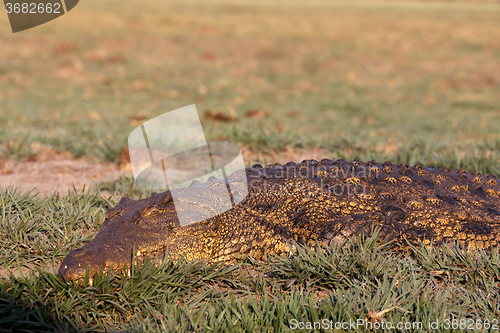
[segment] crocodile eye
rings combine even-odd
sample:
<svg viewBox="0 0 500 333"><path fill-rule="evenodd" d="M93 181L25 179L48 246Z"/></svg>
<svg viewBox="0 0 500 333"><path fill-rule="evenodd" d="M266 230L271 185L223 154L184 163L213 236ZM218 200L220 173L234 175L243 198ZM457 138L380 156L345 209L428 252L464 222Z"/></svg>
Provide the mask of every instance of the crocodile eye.
<svg viewBox="0 0 500 333"><path fill-rule="evenodd" d="M399 221L400 220L404 219L406 214L404 210L400 208L395 206L389 205L390 206L386 206L384 209L385 214L389 217Z"/></svg>
<svg viewBox="0 0 500 333"><path fill-rule="evenodd" d="M142 216L145 217L153 217L158 215L161 214L161 210L155 207L149 207L143 212Z"/></svg>
<svg viewBox="0 0 500 333"><path fill-rule="evenodd" d="M119 208L117 206L113 208L108 210L105 215L105 219L108 220L116 218L114 217L119 217L123 215L123 209Z"/></svg>

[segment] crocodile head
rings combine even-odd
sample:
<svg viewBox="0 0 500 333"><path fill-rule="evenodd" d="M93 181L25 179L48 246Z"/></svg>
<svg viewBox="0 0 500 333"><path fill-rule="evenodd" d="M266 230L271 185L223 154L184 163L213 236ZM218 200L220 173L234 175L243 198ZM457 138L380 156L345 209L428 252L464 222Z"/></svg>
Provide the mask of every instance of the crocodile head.
<svg viewBox="0 0 500 333"><path fill-rule="evenodd" d="M139 259L158 253L159 258L175 259L179 257L207 260L216 257L215 253L220 247L218 240L225 245L223 234L228 232L219 222L222 217L217 215L220 211L214 213L214 209L218 204L219 196L224 190L227 196L228 189L224 180L211 177L207 183L202 183L195 181L188 187L165 192L158 194L154 193L151 197L139 200L135 200L125 197L121 199L118 205L108 211L99 231L90 242L82 247L69 252L59 267L59 275L67 279L78 279L84 277L88 267L90 278L97 272L111 267L118 268L131 265L133 254ZM242 191L242 183L238 181L238 176L230 176L231 184L236 191Z"/></svg>
<svg viewBox="0 0 500 333"><path fill-rule="evenodd" d="M154 253L165 249L165 242L167 238L179 225L173 201L169 191L159 194L154 194L149 198L138 200L132 200L126 197L122 198L117 206L109 210L98 234L88 243L82 247L69 252L59 267L59 275L67 279L78 279L84 277L88 266L90 276L101 270L112 266L116 268L130 264L134 248L137 256L143 253Z"/></svg>

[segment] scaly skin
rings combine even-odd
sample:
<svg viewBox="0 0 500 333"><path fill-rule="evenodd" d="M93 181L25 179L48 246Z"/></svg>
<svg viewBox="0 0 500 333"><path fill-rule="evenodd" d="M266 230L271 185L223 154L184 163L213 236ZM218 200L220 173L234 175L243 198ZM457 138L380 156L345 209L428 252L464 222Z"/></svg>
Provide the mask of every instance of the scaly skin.
<svg viewBox="0 0 500 333"><path fill-rule="evenodd" d="M498 246L500 242L500 181L493 176L483 176L478 173L416 166L381 164L372 161L365 163L355 160L351 162L325 160L319 161L310 160L297 164L291 162L285 165L274 164L266 167L256 165L245 170L248 181L248 195L240 204L225 213L198 223L180 227L170 191L153 195L149 198L135 201L124 197L117 206L109 210L100 230L88 244L69 253L59 267L59 274L68 280L82 278L88 265L91 276L103 268L130 266L134 244L139 257L147 253L165 253L168 243L168 259L174 259L183 256L189 259L201 259L213 262L228 260L252 253L258 257L268 254L278 254L288 251L287 242L292 241L313 246L318 241L328 243L343 243L347 238L368 232L375 226L381 229L379 236L397 241L402 249L421 240L425 244L459 240L463 245L487 249ZM226 186L222 180L213 179L205 184L198 183L192 186ZM196 209L195 198L188 203L191 209Z"/></svg>

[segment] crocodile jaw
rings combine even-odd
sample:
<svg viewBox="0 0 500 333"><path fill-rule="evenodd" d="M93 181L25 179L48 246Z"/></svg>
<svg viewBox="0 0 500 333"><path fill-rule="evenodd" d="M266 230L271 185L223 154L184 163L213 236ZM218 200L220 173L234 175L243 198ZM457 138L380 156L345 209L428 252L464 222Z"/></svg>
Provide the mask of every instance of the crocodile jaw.
<svg viewBox="0 0 500 333"><path fill-rule="evenodd" d="M153 194L151 198L134 201L128 198L123 198L119 205L109 210L100 230L89 243L80 248L70 251L61 264L58 271L59 275L68 280L84 278L88 268L90 277L100 271L111 267L118 268L131 265L133 256L140 256L147 253L153 254L165 247L167 237L179 224L169 191L161 194Z"/></svg>
<svg viewBox="0 0 500 333"><path fill-rule="evenodd" d="M89 273L89 277L93 277L98 271L111 268L116 269L131 265L134 246L125 248L112 248L100 246L94 246L91 242L83 247L70 251L61 264L58 271L59 275L68 280L75 280L84 278L88 269ZM144 246L135 246L135 257L141 259L144 255L148 253L153 257L158 251L165 250L159 246L148 245L146 249Z"/></svg>
<svg viewBox="0 0 500 333"><path fill-rule="evenodd" d="M105 267L105 259L103 255L104 249L83 247L70 251L61 264L58 273L67 280L78 279L85 277L87 267L89 271L89 276L93 276L96 272Z"/></svg>

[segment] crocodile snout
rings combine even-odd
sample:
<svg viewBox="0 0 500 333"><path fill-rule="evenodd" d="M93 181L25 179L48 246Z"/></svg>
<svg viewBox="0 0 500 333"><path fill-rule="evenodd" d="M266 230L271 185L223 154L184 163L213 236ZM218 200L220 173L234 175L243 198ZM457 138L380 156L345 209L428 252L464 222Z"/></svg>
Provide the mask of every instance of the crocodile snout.
<svg viewBox="0 0 500 333"><path fill-rule="evenodd" d="M98 271L102 270L105 266L106 263L104 255L104 249L96 247L89 248L84 247L70 251L62 262L58 271L59 275L68 280L84 278L87 268L89 269L89 276L93 276Z"/></svg>

